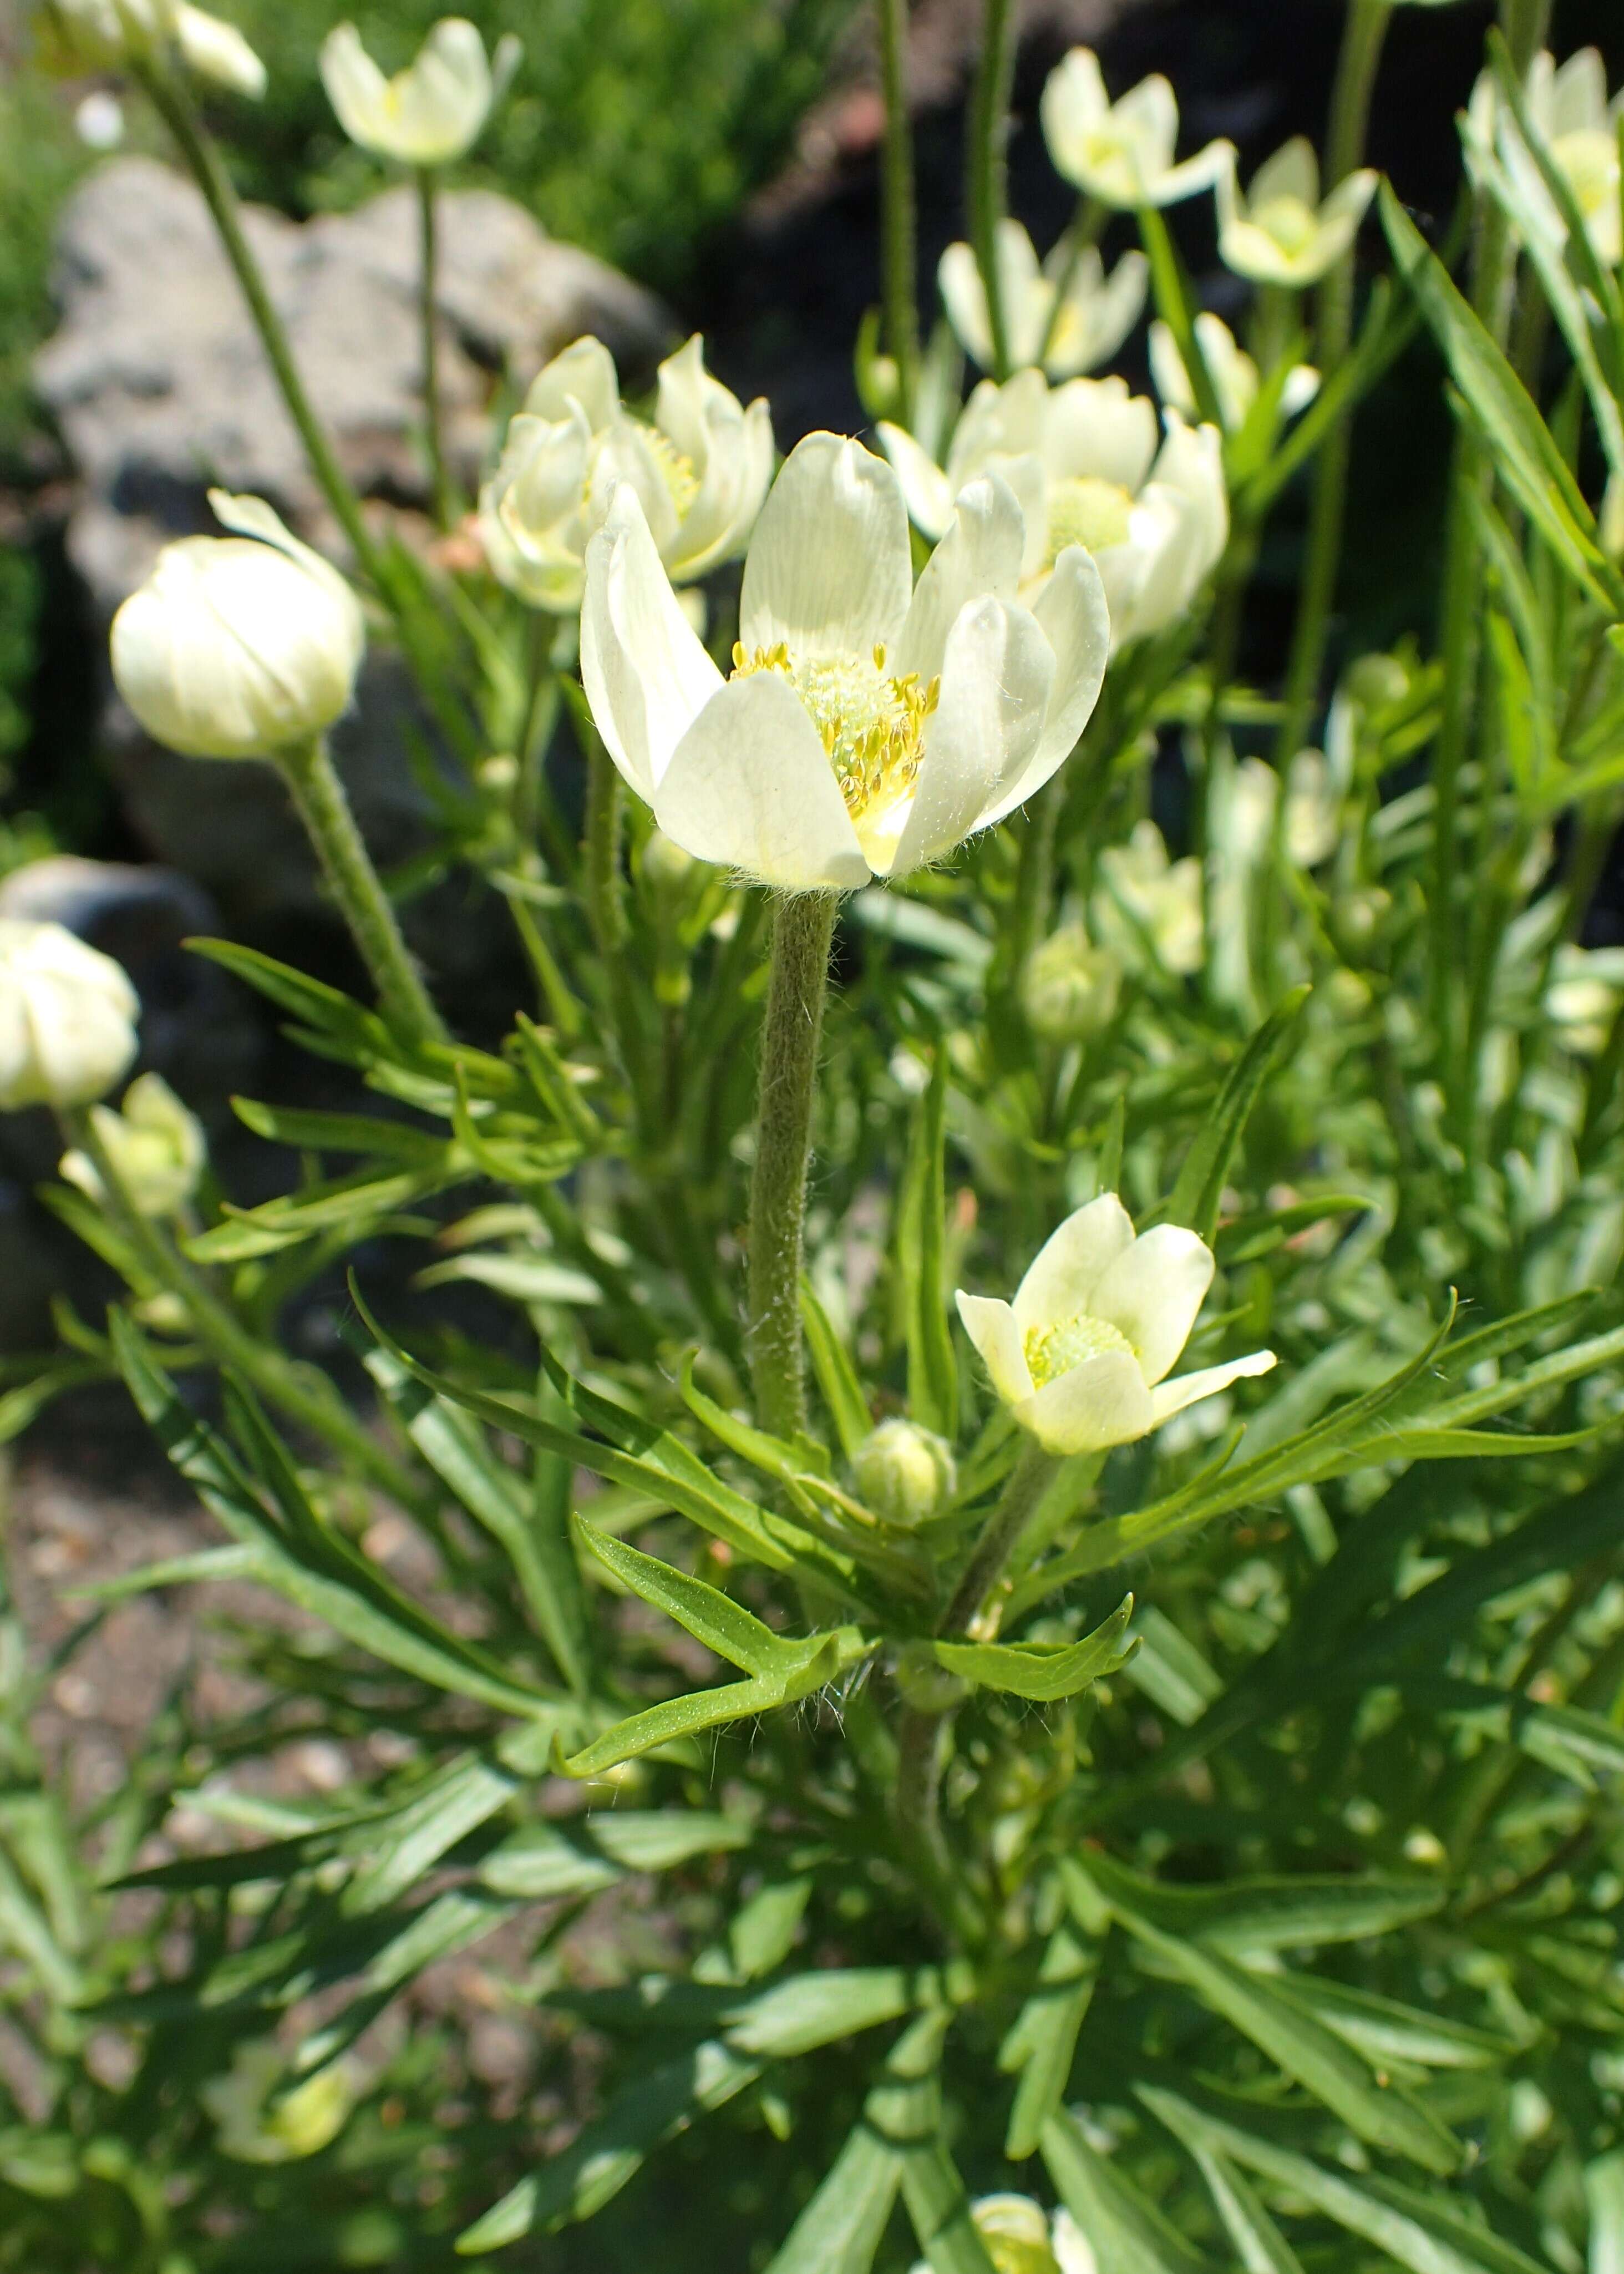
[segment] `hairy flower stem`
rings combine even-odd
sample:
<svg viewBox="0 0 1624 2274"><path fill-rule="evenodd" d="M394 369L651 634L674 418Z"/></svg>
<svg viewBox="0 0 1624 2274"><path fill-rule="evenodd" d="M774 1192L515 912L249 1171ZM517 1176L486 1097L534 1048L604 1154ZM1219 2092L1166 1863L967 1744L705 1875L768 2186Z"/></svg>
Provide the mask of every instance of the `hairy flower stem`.
<svg viewBox="0 0 1624 2274"><path fill-rule="evenodd" d="M378 990L381 1006L389 1023L407 1041L444 1040L445 1029L403 939L392 907L363 840L323 737L280 751L275 762L291 795L341 910Z"/></svg>
<svg viewBox="0 0 1624 2274"><path fill-rule="evenodd" d="M882 177L883 336L886 350L897 365L900 388L900 413L903 425L911 424L918 378L919 339L914 171L906 74L907 0L878 0L882 76L886 122Z"/></svg>
<svg viewBox="0 0 1624 2274"><path fill-rule="evenodd" d="M1350 414L1345 410L1330 428L1320 448L1311 505L1306 556L1275 754L1276 766L1284 766L1303 743L1317 702L1341 553L1351 440ZM1350 0L1333 96L1326 154L1325 188L1333 189L1359 166L1364 154L1375 81L1394 0ZM1316 356L1327 382L1348 355L1351 340L1356 253L1351 246L1321 282L1318 297Z"/></svg>
<svg viewBox="0 0 1624 2274"><path fill-rule="evenodd" d="M1010 375L1008 338L996 254L998 226L1006 210L1006 160L1009 107L1014 71L1014 11L1012 0L985 0L981 53L970 116L966 200L970 234L985 292L996 377L1000 382Z"/></svg>
<svg viewBox="0 0 1624 2274"><path fill-rule="evenodd" d="M813 1100L837 895L821 890L780 900L774 918L767 1000L762 1032L756 1152L748 1214L747 1337L757 1418L763 1427L786 1439L805 1431L807 1414L799 1291L803 1256L803 1224Z"/></svg>
<svg viewBox="0 0 1624 2274"><path fill-rule="evenodd" d="M436 517L442 529L449 527L455 516L456 501L445 456L437 318L438 277L437 175L433 168L421 167L416 172L419 226L419 311L422 338L424 413L427 456Z"/></svg>
<svg viewBox="0 0 1624 2274"><path fill-rule="evenodd" d="M148 1279L179 1305L189 1328L219 1363L232 1369L292 1421L354 1460L360 1471L405 1506L423 1508L425 1499L419 1483L375 1441L323 1375L310 1380L274 1345L243 1325L164 1231L136 1208L88 1111L76 1108L59 1116L64 1136L91 1160L102 1189L102 1207Z"/></svg>

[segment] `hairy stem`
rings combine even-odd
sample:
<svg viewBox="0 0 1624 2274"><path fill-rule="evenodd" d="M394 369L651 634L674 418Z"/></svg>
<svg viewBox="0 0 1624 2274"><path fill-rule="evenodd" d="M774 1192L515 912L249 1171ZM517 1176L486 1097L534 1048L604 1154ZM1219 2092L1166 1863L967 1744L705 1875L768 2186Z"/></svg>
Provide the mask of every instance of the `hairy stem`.
<svg viewBox="0 0 1624 2274"><path fill-rule="evenodd" d="M1014 66L1014 11L1011 0L984 0L981 49L970 116L966 197L971 237L985 291L996 378L1002 380L1010 375L1009 344L996 256L998 228L1006 208L1006 152L1009 108Z"/></svg>
<svg viewBox="0 0 1624 2274"><path fill-rule="evenodd" d="M437 314L438 277L437 177L432 167L421 167L416 172L419 224L419 304L423 365L423 402L426 446L434 510L440 528L448 528L455 516L456 501L445 456Z"/></svg>
<svg viewBox="0 0 1624 2274"><path fill-rule="evenodd" d="M882 258L884 344L898 370L903 424L911 422L918 376L919 339L914 173L906 76L907 0L879 0L880 49L886 125L882 177L883 230Z"/></svg>
<svg viewBox="0 0 1624 2274"><path fill-rule="evenodd" d="M970 1631L1055 1472L1057 1461L1034 1440L1027 1441L959 1580L936 1631L944 1637L955 1637Z"/></svg>
<svg viewBox="0 0 1624 2274"><path fill-rule="evenodd" d="M1345 411L1329 430L1321 447L1312 498L1305 561L1276 750L1276 764L1283 766L1303 743L1317 701L1341 553L1351 439L1350 418ZM1333 95L1326 154L1325 187L1333 188L1357 168L1363 157L1375 80L1394 0L1350 0ZM1356 253L1352 247L1328 272L1319 290L1316 358L1327 382L1347 356L1351 340Z"/></svg>
<svg viewBox="0 0 1624 2274"><path fill-rule="evenodd" d="M442 1040L446 1032L404 941L393 908L364 842L323 737L279 752L275 763L288 787L349 928L376 985L385 1015L402 1037L411 1041Z"/></svg>
<svg viewBox="0 0 1624 2274"><path fill-rule="evenodd" d="M805 1430L807 1413L799 1293L803 1256L803 1223L813 1099L837 897L822 890L782 900L776 910L762 1039L755 1161L749 1203L747 1332L757 1418L764 1427L788 1439Z"/></svg>

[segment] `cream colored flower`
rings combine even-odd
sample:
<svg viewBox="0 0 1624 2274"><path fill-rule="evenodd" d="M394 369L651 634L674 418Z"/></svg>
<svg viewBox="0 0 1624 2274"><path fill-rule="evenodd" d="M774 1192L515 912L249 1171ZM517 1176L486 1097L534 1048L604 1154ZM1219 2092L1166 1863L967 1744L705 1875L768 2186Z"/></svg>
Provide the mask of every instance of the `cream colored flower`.
<svg viewBox="0 0 1624 2274"><path fill-rule="evenodd" d="M188 538L164 547L150 576L118 609L111 629L111 661L118 690L142 726L157 740L187 755L237 758L268 757L326 730L348 706L365 647L365 626L359 602L342 576L318 553L292 536L268 504L211 490L209 502L231 538Z"/></svg>
<svg viewBox="0 0 1624 2274"><path fill-rule="evenodd" d="M767 403L759 397L747 409L703 367L703 341L697 334L661 365L653 424L631 417L621 405L616 366L607 349L594 338L579 339L543 369L509 427L500 464L482 493L479 522L492 573L529 604L559 614L573 614L581 605L587 545L604 521L611 495L622 484L635 490L661 560L673 582L694 582L744 550L771 480L774 445Z"/></svg>
<svg viewBox="0 0 1624 2274"><path fill-rule="evenodd" d="M1242 194L1233 162L1225 167L1217 180L1220 254L1227 267L1253 282L1299 290L1316 282L1350 249L1380 179L1373 170L1361 168L1348 175L1321 203L1319 162L1311 141L1300 136L1292 138L1259 169L1247 192Z"/></svg>
<svg viewBox="0 0 1624 2274"><path fill-rule="evenodd" d="M1111 950L1093 945L1086 924L1077 922L1062 926L1029 954L1019 976L1019 1001L1028 1026L1040 1039L1062 1044L1088 1041L1105 1030L1116 1015L1123 975L1121 960Z"/></svg>
<svg viewBox="0 0 1624 2274"><path fill-rule="evenodd" d="M763 508L745 561L733 673L726 680L683 619L633 485L622 484L589 554L582 632L582 675L598 730L622 774L684 850L771 885L840 889L910 872L1008 813L1048 779L1071 752L1098 698L1109 641L1101 577L1080 547L1066 550L1032 608L1016 599L1025 537L1020 509L1007 486L992 478L974 485L914 587L906 508L892 470L854 441L822 433L803 440L785 464Z"/></svg>
<svg viewBox="0 0 1624 2274"><path fill-rule="evenodd" d="M986 380L974 389L953 433L944 467L937 465L906 430L882 423L877 434L902 483L910 516L927 537L940 536L966 482L996 472L1015 491L1026 523L1020 589L1035 594L1068 545L1081 544L1096 561L1109 606L1115 649L1166 628L1187 612L1228 543L1229 512L1220 433L1209 425L1192 429L1172 410L1159 452L1155 409L1147 397L1131 396L1123 379L1073 380L1052 388L1041 373L1027 369L1001 386Z"/></svg>
<svg viewBox="0 0 1624 2274"><path fill-rule="evenodd" d="M207 1143L201 1125L157 1073L147 1073L130 1085L118 1112L102 1104L92 1105L90 1118L124 1194L141 1215L155 1218L173 1216L192 1199L207 1161ZM100 1173L89 1155L74 1148L59 1163L61 1175L98 1203L106 1196Z"/></svg>
<svg viewBox="0 0 1624 2274"><path fill-rule="evenodd" d="M1093 915L1097 932L1131 953L1148 948L1158 968L1182 975L1200 968L1203 954L1200 862L1192 855L1170 862L1160 830L1152 820L1138 822L1127 845L1105 849L1099 857L1104 886L1094 897Z"/></svg>
<svg viewBox="0 0 1624 2274"><path fill-rule="evenodd" d="M1233 161L1233 147L1217 139L1192 157L1176 164L1179 113L1173 88L1161 73L1147 77L1114 103L1109 100L1096 55L1086 47L1074 48L1049 75L1041 100L1041 120L1051 162L1064 178L1116 210L1165 207L1216 184Z"/></svg>
<svg viewBox="0 0 1624 2274"><path fill-rule="evenodd" d="M1094 2250L1064 2209L1056 2212L1052 2225L1040 2205L1033 2199L1013 2194L981 2197L971 2205L971 2218L996 2274L1099 2274ZM929 2274L922 2261L913 2269L913 2274Z"/></svg>
<svg viewBox="0 0 1624 2274"><path fill-rule="evenodd" d="M1138 251L1124 254L1108 278L1098 249L1089 245L1072 264L1070 247L1063 237L1041 267L1031 238L1019 222L1008 218L999 223L996 239L1001 303L1010 368L1040 366L1054 380L1091 371L1115 353L1132 330L1143 310L1148 288L1148 263ZM983 371L992 371L996 362L985 289L974 249L964 242L948 246L938 266L938 285L950 323L963 349Z"/></svg>
<svg viewBox="0 0 1624 2274"><path fill-rule="evenodd" d="M514 34L505 35L489 60L481 34L472 22L455 17L441 19L432 28L410 66L388 79L367 53L353 24L341 23L324 40L319 61L323 85L340 123L350 140L376 155L422 169L445 165L464 155L475 141L522 57L522 44Z"/></svg>
<svg viewBox="0 0 1624 2274"><path fill-rule="evenodd" d="M1166 1380L1189 1338L1214 1273L1214 1257L1195 1233L1163 1224L1138 1236L1118 1197L1106 1193L1070 1216L1048 1241L1024 1276L1012 1304L957 1292L959 1315L1002 1402L1047 1451L1061 1456L1095 1451L1142 1438L1184 1408L1226 1388L1236 1380L1267 1373L1277 1361L1267 1350L1173 1380Z"/></svg>
<svg viewBox="0 0 1624 2274"><path fill-rule="evenodd" d="M1567 1047L1580 1056L1596 1056L1605 1047L1624 993L1624 948L1587 950L1568 943L1557 947L1545 998L1545 1008Z"/></svg>
<svg viewBox="0 0 1624 2274"><path fill-rule="evenodd" d="M1624 113L1624 89L1609 101L1605 64L1598 49L1587 46L1558 66L1547 50L1533 59L1523 87L1530 124L1553 164L1564 177L1580 211L1591 247L1602 265L1615 267L1624 257L1624 208L1621 205L1618 124ZM1485 70L1477 81L1461 124L1468 169L1480 187L1492 174L1496 156L1503 162L1524 224L1539 230L1555 247L1566 243L1568 226L1507 106L1502 102L1492 72Z"/></svg>
<svg viewBox="0 0 1624 2274"><path fill-rule="evenodd" d="M0 919L0 1111L46 1103L59 1109L80 1106L101 1097L127 1072L138 1049L139 997L121 966L57 923Z"/></svg>
<svg viewBox="0 0 1624 2274"><path fill-rule="evenodd" d="M173 42L183 62L200 76L256 100L264 94L267 82L265 66L240 32L232 25L182 0L49 0L41 14L42 53L50 68L70 72L107 69L147 57L167 42Z"/></svg>
<svg viewBox="0 0 1624 2274"><path fill-rule="evenodd" d="M1260 378L1256 362L1237 343L1228 327L1215 315L1205 312L1195 318L1194 328L1226 433L1237 433L1244 425L1260 393ZM1195 391L1169 327L1158 320L1150 326L1148 342L1151 376L1164 403L1191 419L1197 416ZM1320 388L1320 373L1312 366L1298 364L1288 373L1281 392L1280 410L1282 418L1295 418L1313 398Z"/></svg>
<svg viewBox="0 0 1624 2274"><path fill-rule="evenodd" d="M286 2064L274 2040L266 2038L237 2045L228 2072L206 2081L199 2090L199 2100L215 2127L220 2151L238 2161L273 2165L311 2157L329 2144L348 2120L359 2081L351 2063L335 2060L272 2104L272 2096L287 2074Z"/></svg>

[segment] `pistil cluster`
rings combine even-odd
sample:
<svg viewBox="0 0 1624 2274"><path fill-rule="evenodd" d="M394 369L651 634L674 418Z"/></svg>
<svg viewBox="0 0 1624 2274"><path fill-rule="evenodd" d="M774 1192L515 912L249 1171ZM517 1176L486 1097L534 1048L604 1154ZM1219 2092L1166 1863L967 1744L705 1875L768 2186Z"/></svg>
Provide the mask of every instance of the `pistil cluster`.
<svg viewBox="0 0 1624 2274"><path fill-rule="evenodd" d="M1109 1321L1084 1314L1053 1325L1028 1329L1024 1338L1024 1351L1034 1389L1041 1389L1050 1382L1073 1371L1086 1360L1109 1352L1132 1353L1132 1346L1119 1329Z"/></svg>
<svg viewBox="0 0 1624 2274"><path fill-rule="evenodd" d="M854 818L890 808L912 794L921 757L925 722L937 707L940 678L923 683L916 672L892 677L885 673L886 648L876 644L871 657L796 657L783 642L748 652L740 642L733 646L733 678L771 669L786 676L823 742L849 812Z"/></svg>

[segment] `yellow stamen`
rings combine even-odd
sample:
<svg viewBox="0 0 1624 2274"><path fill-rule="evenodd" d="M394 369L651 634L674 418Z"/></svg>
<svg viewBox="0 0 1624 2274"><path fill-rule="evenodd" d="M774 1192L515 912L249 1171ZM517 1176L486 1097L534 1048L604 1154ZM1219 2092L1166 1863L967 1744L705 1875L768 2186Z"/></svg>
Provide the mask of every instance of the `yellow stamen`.
<svg viewBox="0 0 1624 2274"><path fill-rule="evenodd" d="M1132 1354L1132 1346L1118 1329L1108 1321L1083 1314L1046 1328L1028 1329L1024 1340L1025 1354L1034 1388L1040 1389L1079 1367L1088 1359L1113 1351Z"/></svg>
<svg viewBox="0 0 1624 2274"><path fill-rule="evenodd" d="M735 679L769 669L786 676L819 734L853 821L892 809L912 795L921 755L925 724L939 701L939 678L922 686L919 674L886 675L884 644L876 644L871 658L796 656L781 642L749 651L736 642L733 652Z"/></svg>

